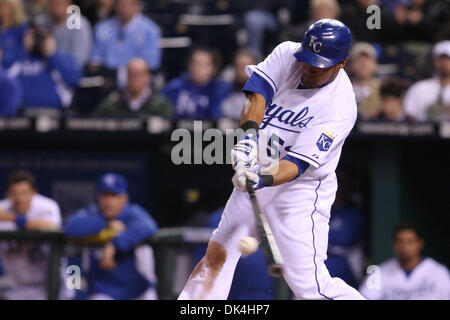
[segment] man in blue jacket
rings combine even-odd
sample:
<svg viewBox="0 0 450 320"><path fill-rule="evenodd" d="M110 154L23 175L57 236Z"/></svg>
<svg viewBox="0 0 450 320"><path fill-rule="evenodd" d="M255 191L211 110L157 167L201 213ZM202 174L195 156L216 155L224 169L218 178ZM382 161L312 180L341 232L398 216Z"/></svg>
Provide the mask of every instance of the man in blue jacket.
<svg viewBox="0 0 450 320"><path fill-rule="evenodd" d="M113 231L114 237L102 247L91 250L90 257L89 270L84 270L88 285L88 294L90 299L157 299L153 254L150 246L140 244L145 240L149 238L158 228L156 223L149 213L138 205L129 203L127 181L122 175L115 173L108 173L101 176L98 181L98 204L93 204L76 212L66 220L65 229L67 236L75 238L96 235L105 230Z"/></svg>

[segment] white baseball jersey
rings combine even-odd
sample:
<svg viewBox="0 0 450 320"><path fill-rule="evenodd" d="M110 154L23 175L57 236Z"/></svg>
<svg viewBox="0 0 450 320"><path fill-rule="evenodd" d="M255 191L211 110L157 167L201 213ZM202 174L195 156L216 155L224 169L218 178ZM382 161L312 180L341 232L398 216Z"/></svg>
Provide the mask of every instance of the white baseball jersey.
<svg viewBox="0 0 450 320"><path fill-rule="evenodd" d="M256 196L272 230L284 260L283 275L296 297L300 299L363 299L360 294L340 279L331 277L325 265L328 237L330 210L335 198L337 187L335 171L344 141L352 129L356 120L357 112L355 97L351 83L344 70L340 70L336 78L328 84L320 88L309 89L299 88L302 78L300 62L292 55L299 44L292 42L284 42L277 46L265 60L258 65L246 66L249 74L256 73L259 82L254 91L260 93L258 87L268 96L264 119L260 127L261 136L265 133L269 140L268 149L272 155L278 149L280 158L289 155L310 164L309 168L297 179L277 186L263 188L256 191ZM248 194L235 189L226 205L220 224L212 236L212 240L223 245L227 251L226 261L214 284L208 279L202 279L202 271L190 279L179 299L223 299L227 297L235 266L241 254L238 248L240 239L245 236L256 236L254 216Z"/></svg>
<svg viewBox="0 0 450 320"><path fill-rule="evenodd" d="M254 72L263 77L272 88L274 93L271 103L266 107L265 116L261 127L269 139L275 135L279 136L280 152L280 158L287 154L300 159L309 163L311 167L299 179L304 180L313 180L333 174L339 160L343 143L353 127L357 116L356 102L351 83L344 70L340 70L335 80L322 88L308 89L298 89L301 81L300 63L292 54L298 44L291 42L284 42L278 46L266 60L256 66L248 66L246 72L250 75Z"/></svg>
<svg viewBox="0 0 450 320"><path fill-rule="evenodd" d="M13 289L6 294L6 299L47 299L46 288L48 269L48 259L50 248L48 244L42 244L30 242L6 241L0 242L0 255L6 274L14 281L15 285ZM40 194L35 194L32 199L30 208L26 215L28 221L33 220L43 220L53 222L56 226L61 226L61 218L59 206L55 201ZM0 222L0 230L16 230L17 227L15 222ZM0 200L0 209L13 212L10 199Z"/></svg>
<svg viewBox="0 0 450 320"><path fill-rule="evenodd" d="M366 277L360 289L361 294L368 299L375 300L450 300L450 277L448 269L443 265L430 258L424 258L409 274L402 268L396 259L390 259L379 266L379 274L374 273Z"/></svg>

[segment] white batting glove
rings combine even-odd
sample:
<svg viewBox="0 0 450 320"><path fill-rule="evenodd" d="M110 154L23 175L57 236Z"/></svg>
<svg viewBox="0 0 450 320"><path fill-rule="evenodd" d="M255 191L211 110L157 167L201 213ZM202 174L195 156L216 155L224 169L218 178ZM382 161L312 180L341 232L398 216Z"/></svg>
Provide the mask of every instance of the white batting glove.
<svg viewBox="0 0 450 320"><path fill-rule="evenodd" d="M258 152L257 142L258 136L255 134L247 134L241 139L237 143L231 151L231 159L234 171L238 171L242 169L250 170L254 170L257 164Z"/></svg>
<svg viewBox="0 0 450 320"><path fill-rule="evenodd" d="M249 179L253 184L253 189L256 190L262 188L262 181L261 177L257 174L247 169L241 169L237 171L236 172L233 177L232 180L234 187L240 191L244 192L247 190L246 187L246 180Z"/></svg>

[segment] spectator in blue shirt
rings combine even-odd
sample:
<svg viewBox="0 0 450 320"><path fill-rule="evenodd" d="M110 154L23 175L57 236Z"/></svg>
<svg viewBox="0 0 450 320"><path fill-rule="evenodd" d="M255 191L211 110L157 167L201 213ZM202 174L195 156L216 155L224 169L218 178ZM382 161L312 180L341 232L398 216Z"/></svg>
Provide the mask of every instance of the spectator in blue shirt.
<svg viewBox="0 0 450 320"><path fill-rule="evenodd" d="M274 299L275 287L275 281L267 272L268 268L267 261L260 247L257 251L250 255L242 256L238 262L233 278L228 300L270 300ZM216 228L219 224L224 207L220 209L213 213L206 223L205 227L212 228ZM206 245L195 247L194 252L194 256L195 264L199 262L206 252Z"/></svg>
<svg viewBox="0 0 450 320"><path fill-rule="evenodd" d="M2 68L8 69L15 61L24 57L25 53L23 46L23 38L25 33L28 28L28 24L26 22L26 18L21 0L0 0L0 46L3 50Z"/></svg>
<svg viewBox="0 0 450 320"><path fill-rule="evenodd" d="M142 6L139 0L118 0L115 8L116 16L99 22L95 27L95 43L93 53L91 60L91 64L98 65L111 69L125 68L129 60L136 57L144 58L152 71L159 69L161 60L161 52L160 43L161 31L158 25L150 19L141 14Z"/></svg>
<svg viewBox="0 0 450 320"><path fill-rule="evenodd" d="M17 78L23 89L23 104L25 108L44 108L61 109L69 106L71 102L74 87L77 86L81 75L80 69L72 56L67 53L58 50L55 38L35 28L30 28L25 35L24 40L24 46L26 50L25 56L13 64L8 71L10 75Z"/></svg>
<svg viewBox="0 0 450 320"><path fill-rule="evenodd" d="M96 235L105 230L113 231L113 238L101 248L91 250L90 257L89 270L82 270L88 284L88 294L90 299L116 299L120 300L131 299L143 299L148 300L157 299L156 286L156 277L154 271L153 253L150 246L141 243L157 231L157 225L149 213L139 206L129 202L127 181L122 175L115 173L108 173L101 176L98 181L98 204L93 204L79 211L68 217L65 223L65 233L70 237L85 237Z"/></svg>
<svg viewBox="0 0 450 320"><path fill-rule="evenodd" d="M221 115L220 107L225 98L229 96L233 89L232 85L216 78L220 65L220 60L218 54L213 50L206 48L196 48L191 54L188 61L188 72L183 74L179 77L169 81L161 92L168 97L176 107L176 118L201 119L218 119Z"/></svg>

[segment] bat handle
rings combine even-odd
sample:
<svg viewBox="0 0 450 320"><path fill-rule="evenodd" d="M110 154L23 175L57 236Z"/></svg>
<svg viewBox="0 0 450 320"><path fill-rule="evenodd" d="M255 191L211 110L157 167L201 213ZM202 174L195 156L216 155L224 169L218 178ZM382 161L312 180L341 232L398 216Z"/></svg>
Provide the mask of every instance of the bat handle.
<svg viewBox="0 0 450 320"><path fill-rule="evenodd" d="M252 195L255 193L253 187L253 183L250 179L246 179L246 189L249 194Z"/></svg>

